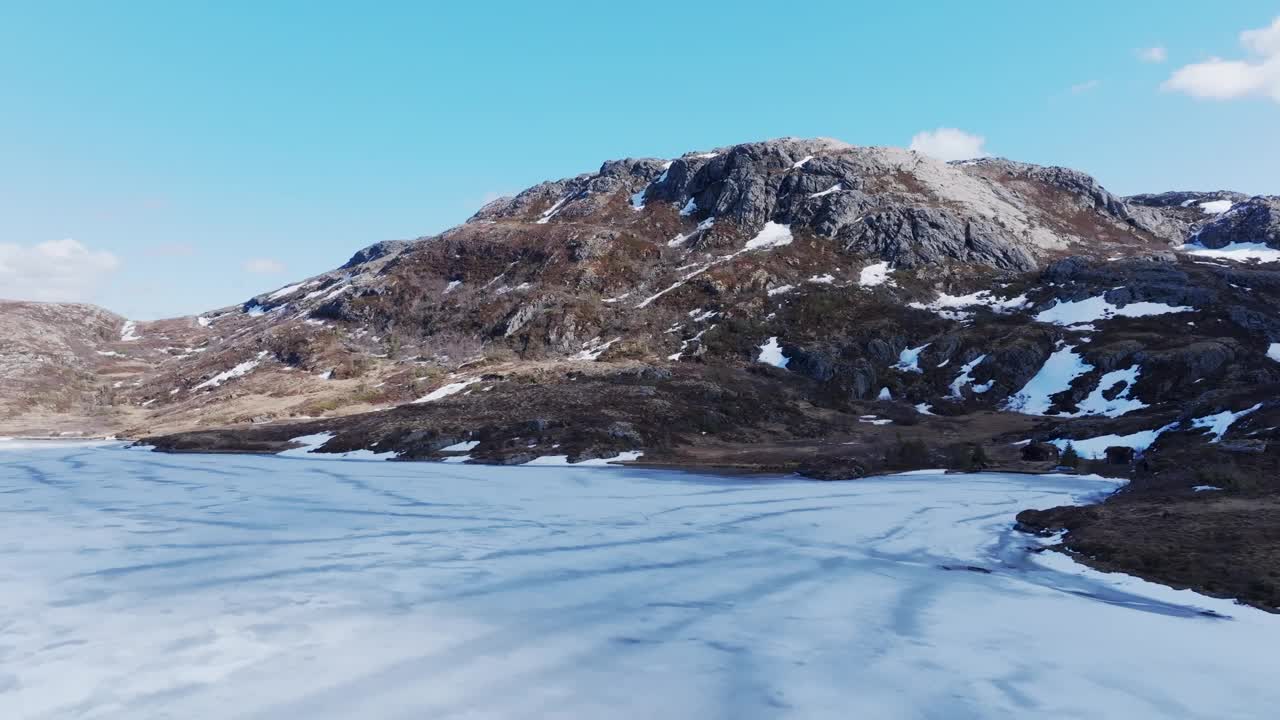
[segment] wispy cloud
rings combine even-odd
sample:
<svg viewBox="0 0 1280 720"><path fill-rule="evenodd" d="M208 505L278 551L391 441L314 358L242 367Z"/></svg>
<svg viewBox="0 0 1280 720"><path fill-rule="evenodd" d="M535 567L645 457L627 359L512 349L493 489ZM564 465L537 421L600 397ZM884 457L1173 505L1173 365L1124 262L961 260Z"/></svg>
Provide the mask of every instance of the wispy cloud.
<svg viewBox="0 0 1280 720"><path fill-rule="evenodd" d="M1139 49L1135 53L1139 60L1143 62L1156 64L1165 62L1168 56L1166 48L1162 46L1153 46Z"/></svg>
<svg viewBox="0 0 1280 720"><path fill-rule="evenodd" d="M1081 94L1089 92L1100 86L1100 80L1092 79L1071 86L1069 91L1073 94Z"/></svg>
<svg viewBox="0 0 1280 720"><path fill-rule="evenodd" d="M277 260L269 258L254 258L246 261L243 265L243 269L247 272L257 274L278 274L286 271L286 266L281 262Z"/></svg>
<svg viewBox="0 0 1280 720"><path fill-rule="evenodd" d="M918 133L912 137L909 147L910 149L944 161L964 160L989 156L984 147L986 141L983 136L969 133L955 128L936 128L938 129Z"/></svg>
<svg viewBox="0 0 1280 720"><path fill-rule="evenodd" d="M1234 61L1212 56L1203 62L1190 64L1176 70L1162 85L1162 90L1183 93L1199 99L1225 100L1249 97L1265 97L1280 103L1280 16L1267 27L1242 32L1238 40L1248 56Z"/></svg>
<svg viewBox="0 0 1280 720"><path fill-rule="evenodd" d="M145 249L146 253L153 256L164 257L189 257L195 255L197 250L193 245L186 243L175 242L171 243L162 243L150 246Z"/></svg>
<svg viewBox="0 0 1280 720"><path fill-rule="evenodd" d="M92 250L73 238L43 242L28 246L11 243L0 243L0 296L12 299L48 301L80 301L90 299L94 293L120 265L118 258L108 251Z"/></svg>

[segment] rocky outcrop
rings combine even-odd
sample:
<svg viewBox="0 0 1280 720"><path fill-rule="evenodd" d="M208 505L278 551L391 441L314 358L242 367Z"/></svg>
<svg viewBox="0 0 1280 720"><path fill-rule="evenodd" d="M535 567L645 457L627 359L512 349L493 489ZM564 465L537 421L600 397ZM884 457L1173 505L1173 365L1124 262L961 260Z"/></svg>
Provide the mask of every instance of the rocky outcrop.
<svg viewBox="0 0 1280 720"><path fill-rule="evenodd" d="M1280 249L1280 198L1255 197L1232 205L1230 209L1200 227L1191 237L1190 241L1207 248L1216 249L1239 243L1259 243L1275 249Z"/></svg>

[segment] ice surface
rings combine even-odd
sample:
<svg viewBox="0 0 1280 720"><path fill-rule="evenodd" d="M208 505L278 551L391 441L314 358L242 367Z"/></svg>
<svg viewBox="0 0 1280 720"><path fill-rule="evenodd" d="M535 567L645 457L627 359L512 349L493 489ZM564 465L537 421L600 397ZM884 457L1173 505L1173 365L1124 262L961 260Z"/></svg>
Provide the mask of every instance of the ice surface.
<svg viewBox="0 0 1280 720"><path fill-rule="evenodd" d="M435 463L355 463L303 457L164 455L116 448L53 443L40 450L0 441L0 536L1 718L177 719L502 718L1117 718L1265 718L1280 702L1275 674L1280 618L1223 601L1087 569L1058 553L1027 554L1033 539L1010 530L1017 511L1072 503L1116 486L1089 477L919 474L834 483L608 468L504 468Z"/></svg>

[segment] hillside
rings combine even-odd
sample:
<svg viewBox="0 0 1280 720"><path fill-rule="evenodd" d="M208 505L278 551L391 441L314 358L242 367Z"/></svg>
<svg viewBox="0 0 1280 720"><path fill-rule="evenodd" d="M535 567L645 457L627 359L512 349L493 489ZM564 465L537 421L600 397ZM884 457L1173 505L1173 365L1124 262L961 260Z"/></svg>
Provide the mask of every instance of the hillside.
<svg viewBox="0 0 1280 720"><path fill-rule="evenodd" d="M1029 470L1051 469L1069 442L1096 470L1135 477L1132 487L1174 504L1226 502L1208 495L1277 492L1280 414L1280 199L1218 191L1116 197L1083 172L994 159L945 164L906 150L850 146L836 141L783 139L690 153L675 159L627 159L489 203L462 226L411 242L380 242L356 253L345 266L197 317L137 324L87 309L44 309L38 333L29 326L39 306L20 304L0 308L6 339L28 337L17 355L6 350L3 375L22 387L0 428L8 434L74 426L139 438L166 450L284 450L306 435L321 453L369 450L404 459L483 463L572 462L618 457L675 465L801 472L821 478L848 478L891 469L991 466ZM27 384L35 354L56 358L63 382ZM1023 519L1047 531L1081 522L1069 515ZM1250 597L1279 604L1270 584ZM46 348L29 344L35 336L61 339Z"/></svg>

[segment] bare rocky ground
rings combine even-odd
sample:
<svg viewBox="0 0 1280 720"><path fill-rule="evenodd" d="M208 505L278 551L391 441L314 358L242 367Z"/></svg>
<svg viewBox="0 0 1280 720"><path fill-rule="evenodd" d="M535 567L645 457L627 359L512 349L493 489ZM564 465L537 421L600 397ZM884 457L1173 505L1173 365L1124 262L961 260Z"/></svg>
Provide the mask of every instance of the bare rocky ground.
<svg viewBox="0 0 1280 720"><path fill-rule="evenodd" d="M595 173L544 184L483 207L470 221L438 236L372 245L332 271L197 317L134 324L92 307L0 304L0 434L92 433L143 439L161 450L278 452L302 435L331 434L321 453L373 448L405 459L514 464L553 454L577 461L639 451L645 463L843 479L914 468L1049 470L1068 439L1101 458L1083 462L1090 470L1135 478L1126 490L1098 506L1024 516L1027 529L1069 529L1062 542L1092 562L1276 607L1274 579L1280 552L1256 552L1275 540L1275 486L1257 479L1279 477L1280 349L1280 266L1231 254L1280 250L1280 200L1222 192L1115 197L1084 173L995 159L947 164L898 149L854 147L833 141L785 139L658 159L608 161ZM1225 525L1247 528L1236 545L1212 539Z"/></svg>

